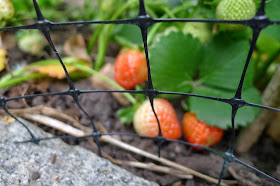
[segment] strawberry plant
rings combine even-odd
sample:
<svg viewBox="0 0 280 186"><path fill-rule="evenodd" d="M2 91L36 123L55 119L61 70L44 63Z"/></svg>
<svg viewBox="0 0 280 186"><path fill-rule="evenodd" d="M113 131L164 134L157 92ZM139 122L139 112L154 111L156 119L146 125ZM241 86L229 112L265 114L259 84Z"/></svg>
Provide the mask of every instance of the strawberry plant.
<svg viewBox="0 0 280 186"><path fill-rule="evenodd" d="M260 39L257 44L257 50L253 51L257 37L259 33L265 25L274 26L280 22L259 18L265 18L264 14L254 20L248 22L252 28L231 32L217 28L212 22L221 23L213 18L216 7L215 3L222 2L218 7L226 0L203 0L197 1L165 0L133 0L129 1L119 0L97 0L99 10L97 14L98 21L60 22L52 23L44 22L43 16L38 16L38 21L28 26L8 28L4 30L30 29L34 28L43 31L50 45L51 51L55 53L59 60L44 60L28 65L25 69L14 70L0 78L0 87L10 86L26 80L49 76L60 79L67 78L69 90L61 92L50 89L50 93L36 93L30 96L28 92L21 91L24 95L12 95L0 97L2 108L6 113L16 119L6 106L7 102L30 98L42 98L50 96L71 96L81 112L81 122L84 118L91 122L93 130L92 135L85 136L77 135L81 137L94 139L101 155L99 140L102 136L110 137L111 135L132 136L136 138L136 134L100 133L93 120L103 120L89 114L86 110L106 112L96 102L87 109L79 98L80 94L99 93L123 93L133 105L132 109L126 108L118 113L134 120L134 128L138 134L150 137L158 142L158 152L160 156L161 144L169 140L155 137L162 133L163 137L170 139L177 139L183 134L174 110L168 101L158 97L168 94L167 99L187 93L191 93L191 97L183 97L179 98L181 102L189 112L184 116L183 123L186 140L192 143L210 146L219 141L222 136L222 129L245 126L253 121L259 112L257 107L280 111L275 105L261 106L253 103L260 103L259 91L253 86L262 75L267 66L273 67L279 53L278 37L274 28L260 34ZM113 80L99 72L90 68L89 64L78 59L64 58L63 54L52 45L52 40L49 36L51 28L71 25L74 24L80 25L91 24L96 29L90 42L91 45L98 38L98 54L94 65L97 70L101 67L109 39L113 38L122 45L130 45L142 51L144 42L146 55L149 50L151 72L147 89L138 86L133 90L127 91ZM280 182L268 176L236 158L233 152L236 131L232 128L232 139L228 150L224 152L210 148L205 148L224 159L224 163L218 180L210 178L208 181L220 184L232 182L221 180L228 163L236 162L254 170L279 183ZM97 87L93 90L84 90L75 88L72 77L74 73L95 75L111 85L108 89L104 90ZM132 28L126 25L121 28L123 35L110 37L110 32L120 23L132 24ZM234 14L239 12L229 12L236 7L241 8L248 4L244 1L239 0L233 1L228 0L234 7L227 10L226 13ZM31 138L24 142L36 142L53 138L37 138L25 124L19 120L29 133ZM121 63L126 60L120 60L121 66L125 68L121 76L136 70L129 70L126 65ZM206 176L185 169L180 170L202 178ZM184 22L208 22L208 24L188 23ZM144 64L145 59L143 55L138 58ZM145 95L150 99L141 104ZM136 29L139 37L132 37ZM178 152L174 152L170 157L175 158ZM146 65L141 71L146 75ZM279 5L275 0L271 7ZM113 107L112 103L106 104L101 105ZM39 2L55 2L50 0L43 0ZM169 18L194 18L192 19L171 19ZM40 12L34 0L36 11ZM241 10L241 15L249 13ZM222 18L235 20L243 16L236 18ZM128 59L132 57L120 57L120 59ZM241 140L246 145L249 140ZM133 7L140 5L138 11ZM126 89L132 89L137 83ZM260 5L264 8L265 0ZM254 52L252 60L249 64L252 53ZM138 79L131 76L127 79ZM234 4L242 1L242 5ZM188 144L181 141L175 143ZM141 28L142 36L137 27ZM134 93L135 97L127 93ZM69 138L64 136L55 138ZM129 119L120 121L129 122ZM132 11L126 11L129 7ZM86 99L86 103L92 100ZM92 106L98 106L94 110ZM107 124L106 128L112 127ZM263 13L261 8L259 14ZM252 39L252 29L254 34ZM268 49L262 45L267 45ZM263 60L268 56L268 60ZM101 98L97 94L97 99ZM150 16L155 19L149 19ZM120 5L125 2L124 6ZM65 54L69 55L69 51Z"/></svg>
<svg viewBox="0 0 280 186"><path fill-rule="evenodd" d="M230 98L234 96L243 68L249 48L249 41L243 37L237 37L233 34L221 32L216 34L207 45L202 45L199 40L193 37L189 34L185 35L180 30L176 31L172 31L167 34L162 34L159 38L150 48L151 58L150 57L151 67L151 71L154 85L156 89L167 91L186 92L190 92L196 94L224 98ZM219 102L191 97L186 100L186 101L191 112L197 113L197 117L209 124L211 126L215 125L223 129L231 128L231 121L228 119L231 115L231 108L226 104ZM260 103L260 97L257 89L253 87L253 67L251 62L245 79L243 95L245 100L256 103ZM259 112L259 109L243 107L241 112L237 112L236 123L236 127L244 126L252 122Z"/></svg>
<svg viewBox="0 0 280 186"><path fill-rule="evenodd" d="M203 145L208 147L213 145L219 142L222 138L223 134L223 130L215 126L211 126L207 125L204 121L201 121L197 118L195 113L191 113L189 112L184 115L183 120L183 126L184 136L186 140L187 141L193 144ZM192 147L198 150L202 150L202 148L198 147Z"/></svg>
<svg viewBox="0 0 280 186"><path fill-rule="evenodd" d="M154 108L158 118L160 124L161 130L163 137L167 138L168 139L178 139L180 138L182 134L181 127L176 115L175 111L173 107L167 100L160 98L156 99L154 99ZM149 100L146 100L138 109L134 115L133 124L134 128L138 134L145 136L154 137L158 136L159 132L159 129L157 120L152 110Z"/></svg>
<svg viewBox="0 0 280 186"><path fill-rule="evenodd" d="M136 49L143 48L142 38L140 30L137 26L133 25L99 25L92 36L88 45L88 53L91 53L97 40L99 44L97 51L97 57L95 65L95 69L99 70L102 66L104 61L104 57L106 52L107 45L110 39L117 41L121 46ZM151 0L145 0L147 13L153 17L162 17L160 18L174 17L175 14L179 15L180 12L180 17L185 17L190 15L186 9L190 9L196 7L197 3L186 1L173 1ZM130 11L128 11L126 18L133 18L139 14L138 9L132 9L138 6L138 0L132 0L126 3L122 0L108 0L104 1L98 1L98 5L106 9L106 15L100 10L97 16L102 20L114 20L119 18L125 15L126 11L130 8ZM156 32L157 32L162 24L158 24L153 26L148 37L148 44L151 44ZM122 7L118 9L115 7Z"/></svg>

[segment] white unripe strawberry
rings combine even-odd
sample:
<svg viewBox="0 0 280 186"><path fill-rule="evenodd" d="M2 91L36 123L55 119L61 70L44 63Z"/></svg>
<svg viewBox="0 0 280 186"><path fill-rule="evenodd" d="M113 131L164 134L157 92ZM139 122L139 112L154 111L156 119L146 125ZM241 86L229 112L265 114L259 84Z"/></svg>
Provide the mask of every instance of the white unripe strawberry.
<svg viewBox="0 0 280 186"><path fill-rule="evenodd" d="M10 0L0 0L0 21L7 20L12 18L14 14L14 7L12 3L11 4Z"/></svg>

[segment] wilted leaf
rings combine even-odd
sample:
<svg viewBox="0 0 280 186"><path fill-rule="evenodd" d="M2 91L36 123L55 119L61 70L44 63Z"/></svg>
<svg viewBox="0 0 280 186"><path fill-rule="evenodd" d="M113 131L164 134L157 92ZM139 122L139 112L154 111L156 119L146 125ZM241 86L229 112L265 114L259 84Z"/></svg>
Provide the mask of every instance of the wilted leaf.
<svg viewBox="0 0 280 186"><path fill-rule="evenodd" d="M5 63L6 65L8 58L7 60L7 56L8 52L3 48L0 48L0 70L1 72L4 68L5 70Z"/></svg>
<svg viewBox="0 0 280 186"><path fill-rule="evenodd" d="M32 70L36 72L39 72L44 74L48 74L48 76L60 79L62 79L66 77L66 75L61 65L59 63L57 64L49 65L45 65L34 67L27 66L26 68ZM75 68L66 65L67 70L69 74L75 71Z"/></svg>
<svg viewBox="0 0 280 186"><path fill-rule="evenodd" d="M39 62L33 64L25 67L27 69L44 74L46 74L51 77L59 79L67 78L64 70L62 66L58 60L54 60L52 59L50 60L46 60ZM87 66L89 65L85 62L80 60L80 59L69 57L67 57L62 59L67 70L69 74L74 73L72 72L78 71L76 67L71 66L71 63L80 63Z"/></svg>

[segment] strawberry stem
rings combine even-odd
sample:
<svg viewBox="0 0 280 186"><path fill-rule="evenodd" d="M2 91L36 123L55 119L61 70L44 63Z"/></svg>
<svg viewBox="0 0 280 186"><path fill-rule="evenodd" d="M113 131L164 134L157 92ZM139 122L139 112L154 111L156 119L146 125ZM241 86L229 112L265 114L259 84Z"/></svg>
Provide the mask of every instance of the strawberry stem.
<svg viewBox="0 0 280 186"><path fill-rule="evenodd" d="M92 51L96 40L99 35L99 42L97 58L95 66L95 69L98 70L102 67L105 54L106 54L106 50L109 36L110 32L113 27L113 25L100 25L94 33L91 38L88 47L88 53L92 53L90 52ZM110 20L114 20L118 18L123 12L131 6L138 3L138 0L134 0L127 3L121 8L112 16ZM102 34L100 36L100 33L104 33Z"/></svg>
<svg viewBox="0 0 280 186"><path fill-rule="evenodd" d="M8 81L1 81L0 85L0 89L5 87L9 87L15 85L19 83L24 82L28 80L35 79L43 77L44 77L48 76L46 74L38 73L34 73L29 75L23 76L19 76L21 77L14 78Z"/></svg>
<svg viewBox="0 0 280 186"><path fill-rule="evenodd" d="M171 11L169 9L165 8L163 9L166 13L160 18L169 18L167 17L175 18L175 14L184 10L189 9L187 8L194 6L188 3L178 7ZM160 27L161 27L163 23L158 23L154 26L153 26L149 32L149 34L147 40L148 45L150 45L154 36L157 32Z"/></svg>

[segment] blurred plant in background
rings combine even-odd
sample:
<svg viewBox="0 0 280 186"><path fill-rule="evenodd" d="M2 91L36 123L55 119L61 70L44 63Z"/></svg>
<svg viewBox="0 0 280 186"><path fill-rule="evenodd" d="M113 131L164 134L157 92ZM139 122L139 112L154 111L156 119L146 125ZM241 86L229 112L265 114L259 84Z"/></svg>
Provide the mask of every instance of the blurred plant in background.
<svg viewBox="0 0 280 186"><path fill-rule="evenodd" d="M253 29L246 27L236 30L229 30L218 24L204 23L177 23L158 23L151 26L148 32L148 42L153 83L156 89L167 91L184 92L226 98L233 97L239 82L249 49ZM83 43L78 45L88 60L84 63L80 56L72 56L71 60L76 59L78 63L68 62L70 58L65 58L68 66L87 75L97 75L118 90L124 89L113 80L101 73L106 56L116 57L112 54L108 54L107 47L116 43L119 51L123 48L143 51L143 43L140 29L134 25L108 25L100 24L89 26L93 33L90 37L80 39L75 43ZM81 1L63 0L40 0L38 3L46 19L53 21L77 21L81 20L88 21L126 19L135 18L138 14L138 0L85 0ZM275 72L276 66L279 62L280 42L280 25L274 25L264 29L261 33L246 75L244 86L244 97L248 102L261 103L261 94ZM222 0L145 0L146 10L152 18L183 18L206 19L216 19L216 9ZM182 98L182 106L188 111L195 112L200 120L206 121L210 125L214 125L224 129L231 128L230 109L223 104L218 102L214 103L208 100L200 100L192 98ZM30 24L36 16L32 1L12 0L9 6L14 5L14 16L3 17L3 25L13 26L26 24ZM18 47L23 51L40 58L40 52L44 47L43 35L37 31L27 32L19 31L16 35ZM14 77L8 74L0 78L0 88L11 86L27 80L49 75L51 73L36 70L27 67L13 72ZM261 110L254 108L246 108L237 114L236 127L242 127L252 123ZM267 1L266 11L270 20L277 20L280 16L280 0ZM137 109L132 105L131 109L125 108L125 112L120 112L120 117L129 117L121 120L131 124L133 113ZM53 68L54 61L49 61L41 58L40 61L29 66L45 65L50 63ZM127 94L126 95L132 104L139 105L135 100L144 100ZM260 1L254 0L254 13L257 9ZM135 89L143 89L146 84L142 84ZM207 109L208 104L212 104L212 110ZM178 97L164 96L169 99ZM65 77L59 75L51 77Z"/></svg>

